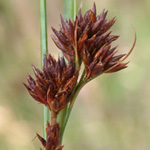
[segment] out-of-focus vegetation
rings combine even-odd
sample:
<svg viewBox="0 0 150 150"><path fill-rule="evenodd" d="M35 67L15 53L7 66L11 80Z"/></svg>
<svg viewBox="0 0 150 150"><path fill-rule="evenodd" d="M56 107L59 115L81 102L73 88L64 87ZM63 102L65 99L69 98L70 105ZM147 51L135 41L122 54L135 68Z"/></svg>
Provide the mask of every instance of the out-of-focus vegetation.
<svg viewBox="0 0 150 150"><path fill-rule="evenodd" d="M117 73L103 75L97 78L84 87L77 99L76 103L67 126L64 138L65 150L74 150L78 149L85 150L85 149L92 150L150 150L150 91L150 32L150 0L95 0L99 14L104 8L109 9L109 17L117 16L117 21L113 28L114 34L122 35L116 44L123 51L128 51L132 44L134 36L130 23L124 16L113 10L118 10L127 14L134 24L137 34L137 43L133 53L129 58L130 62L128 68ZM42 106L34 101L28 94L22 84L26 79L27 73L32 74L31 63L40 68L40 45L39 12L38 1L34 0L1 0L0 3L0 150L36 150L41 146L39 141L36 139L32 141L36 132L42 135ZM56 56L60 52L53 43L50 38L51 30L51 26L59 27L59 14L63 12L63 1L59 1L47 0L48 16L48 39L49 51ZM92 0L87 1L83 0L83 10L85 11L91 7L93 2ZM79 6L80 1L77 1Z"/></svg>

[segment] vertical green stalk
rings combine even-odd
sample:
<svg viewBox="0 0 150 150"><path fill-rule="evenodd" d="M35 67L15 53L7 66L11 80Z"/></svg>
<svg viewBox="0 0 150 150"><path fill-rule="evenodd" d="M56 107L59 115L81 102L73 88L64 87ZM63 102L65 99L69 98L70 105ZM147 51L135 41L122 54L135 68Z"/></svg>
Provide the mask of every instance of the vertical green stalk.
<svg viewBox="0 0 150 150"><path fill-rule="evenodd" d="M75 21L76 13L76 0L64 0L64 18L65 20L74 19ZM69 109L67 105L59 114L58 117L58 122L60 126L61 130L61 137L60 141L61 141L60 143L62 143L62 142L63 135L66 124L67 123L66 118L69 118L68 113L69 110L67 109Z"/></svg>
<svg viewBox="0 0 150 150"><path fill-rule="evenodd" d="M73 0L73 6L72 13L72 17L75 21L76 17L76 0Z"/></svg>
<svg viewBox="0 0 150 150"><path fill-rule="evenodd" d="M40 37L41 41L41 66L43 69L43 61L45 53L47 55L48 52L47 47L47 22L46 7L46 0L40 0L40 29L41 39ZM46 129L45 131L46 127L47 121L49 121L49 111L43 104L43 132L45 140L46 138Z"/></svg>
<svg viewBox="0 0 150 150"><path fill-rule="evenodd" d="M76 15L76 0L64 0L64 16L65 20L71 19L75 19Z"/></svg>
<svg viewBox="0 0 150 150"><path fill-rule="evenodd" d="M61 136L60 143L62 143L63 136L67 123L71 113L73 105L79 93L82 88L86 83L87 82L82 83L83 79L83 77L81 77L80 81L76 87L73 97L73 98L69 105L67 109L66 116L65 116L61 131ZM83 74L84 76L84 73Z"/></svg>

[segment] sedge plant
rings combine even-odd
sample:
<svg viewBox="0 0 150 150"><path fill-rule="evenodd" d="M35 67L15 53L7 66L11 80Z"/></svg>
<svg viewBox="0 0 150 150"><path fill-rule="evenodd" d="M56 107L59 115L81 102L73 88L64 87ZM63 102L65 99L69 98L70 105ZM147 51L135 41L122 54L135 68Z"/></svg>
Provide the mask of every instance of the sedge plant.
<svg viewBox="0 0 150 150"><path fill-rule="evenodd" d="M30 95L38 102L44 105L44 117L47 122L46 127L44 138L37 134L39 139L46 150L62 150L64 146L62 142L64 132L75 101L81 89L89 82L99 76L105 73L111 73L119 71L127 67L128 62L124 62L131 53L135 45L136 39L136 33L135 35L135 39L132 47L127 54L118 54L117 47L112 47L113 41L117 40L119 36L113 35L109 30L115 22L115 17L109 20L106 18L108 11L103 10L100 14L97 15L96 6L95 2L93 5L93 8L89 10L83 15L80 7L78 14L75 17L75 1L72 1L72 6L70 10L68 16L66 13L65 20L62 16L60 17L61 23L60 29L55 29L53 26L52 29L54 34L51 36L53 40L56 45L60 50L63 55L56 60L51 54L47 54L46 28L46 23L40 22L43 23L43 29L41 25L41 45L44 41L44 44L41 48L45 46L44 50L42 53L43 62L42 63L42 70L38 69L34 66L32 66L35 75L35 79L28 75L27 80L29 84L24 84ZM49 120L48 111L50 111L50 122ZM42 32L44 36L42 41ZM47 21L44 18L43 21ZM80 66L83 64L83 68ZM46 13L43 14L46 16Z"/></svg>

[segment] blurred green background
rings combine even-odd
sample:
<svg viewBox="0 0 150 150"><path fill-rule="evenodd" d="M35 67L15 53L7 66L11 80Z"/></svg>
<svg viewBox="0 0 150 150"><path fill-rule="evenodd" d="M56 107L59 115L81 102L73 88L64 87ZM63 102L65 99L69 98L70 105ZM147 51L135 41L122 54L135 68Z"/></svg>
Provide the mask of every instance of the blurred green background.
<svg viewBox="0 0 150 150"><path fill-rule="evenodd" d="M134 24L137 34L137 44L132 54L129 58L130 63L128 68L117 73L111 74L105 74L97 78L82 89L77 99L65 132L64 140L65 150L124 150L150 150L150 77L150 0L96 0L98 15L104 8L109 9L108 19L116 15L117 21L112 29L114 34L120 35L119 40L115 43L121 51L127 52L130 48L133 42L134 36L133 30L127 18L114 10L118 10L127 14ZM37 0L0 0L0 150L37 150L41 145L37 138L34 139L36 132L42 135L42 106L34 101L28 94L22 83L26 81L26 77L28 73L33 75L31 63L40 68L40 46L39 11L39 4ZM58 30L60 22L59 15L63 13L63 0L47 0L48 24L48 41L49 51L56 57L60 52L50 38L51 31L51 27L55 26ZM92 7L93 0L83 0L83 13ZM78 6L81 1L77 0Z"/></svg>

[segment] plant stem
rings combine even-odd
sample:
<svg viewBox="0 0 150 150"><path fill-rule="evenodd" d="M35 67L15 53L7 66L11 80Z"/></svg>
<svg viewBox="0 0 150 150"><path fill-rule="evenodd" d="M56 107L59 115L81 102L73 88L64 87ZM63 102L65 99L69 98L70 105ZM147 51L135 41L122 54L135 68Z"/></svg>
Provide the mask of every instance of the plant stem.
<svg viewBox="0 0 150 150"><path fill-rule="evenodd" d="M56 113L52 110L51 111L51 125L55 125L57 123L56 118L57 120L57 116Z"/></svg>
<svg viewBox="0 0 150 150"><path fill-rule="evenodd" d="M78 84L74 93L72 101L71 101L69 106L68 107L66 114L66 116L64 120L64 123L62 127L61 134L60 143L62 144L63 135L65 130L65 128L67 124L68 120L72 110L73 105L79 93L82 88L86 83L85 81L84 83Z"/></svg>
<svg viewBox="0 0 150 150"><path fill-rule="evenodd" d="M82 83L83 79L84 79L85 71L86 70L84 70L78 84L75 89L75 90L72 100L69 105L67 109L66 115L64 121L61 131L61 135L60 142L62 144L63 135L68 121L69 117L70 116L73 105L77 97L77 96L81 89L86 83Z"/></svg>
<svg viewBox="0 0 150 150"><path fill-rule="evenodd" d="M72 17L75 21L76 17L76 0L73 0L73 7L72 12L73 10L72 15Z"/></svg>
<svg viewBox="0 0 150 150"><path fill-rule="evenodd" d="M43 69L43 61L45 53L47 55L48 52L47 47L47 20L46 16L47 18L46 11L46 0L40 0L40 29L41 39L40 37L41 41L41 66ZM49 112L48 108L43 105L43 132L45 140L46 138L46 129L45 131L46 127L47 121L49 121Z"/></svg>
<svg viewBox="0 0 150 150"><path fill-rule="evenodd" d="M75 19L76 13L76 0L64 0L64 19L66 20L71 19L69 18ZM62 112L59 112L57 119L58 122L61 130L62 130L65 123L65 119L67 114L68 109L68 105L62 110L60 111ZM62 136L60 137L62 138ZM60 140L62 141L62 139ZM61 132L62 134L62 131Z"/></svg>
<svg viewBox="0 0 150 150"><path fill-rule="evenodd" d="M71 110L68 106L67 111L68 112L66 112L64 120L63 125L61 129L61 133L60 136L61 134L60 141L60 145L62 145L62 142L65 129L66 126L71 112Z"/></svg>
<svg viewBox="0 0 150 150"><path fill-rule="evenodd" d="M64 120L67 110L67 106L65 106L59 113L57 119L57 121L59 125L60 129L62 129L62 125L64 124Z"/></svg>
<svg viewBox="0 0 150 150"><path fill-rule="evenodd" d="M65 20L71 19L75 19L76 13L76 0L64 0L64 16Z"/></svg>

